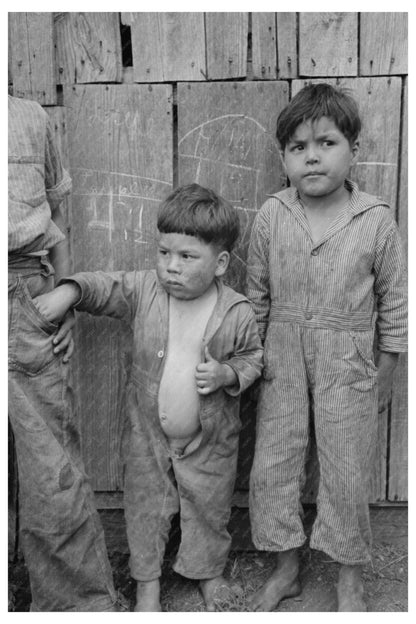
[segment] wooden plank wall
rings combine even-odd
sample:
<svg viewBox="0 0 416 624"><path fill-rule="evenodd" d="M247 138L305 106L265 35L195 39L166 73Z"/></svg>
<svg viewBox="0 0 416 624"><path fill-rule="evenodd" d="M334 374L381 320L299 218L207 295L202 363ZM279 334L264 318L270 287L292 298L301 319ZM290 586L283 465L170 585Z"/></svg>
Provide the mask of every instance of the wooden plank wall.
<svg viewBox="0 0 416 624"><path fill-rule="evenodd" d="M351 174L365 191L386 197L395 212L407 249L407 13L310 12L248 13L95 13L9 13L9 87L15 95L38 100L50 112L63 156L73 178L74 193L65 205L70 235L74 270L145 268L153 266L156 204L174 185L196 181L218 190L238 208L242 227L242 237L233 257L228 281L239 290L243 290L247 247L253 217L269 193L278 191L287 184L273 133L278 113L305 83L325 81L350 88L359 101L363 124L360 159ZM122 447L124 384L129 365L129 331L118 323L81 314L77 326L77 349L72 363L81 421L83 456L102 505L119 505L122 482L120 451ZM402 357L395 375L392 404L380 417L377 460L372 479L372 501L403 501L407 499L407 359ZM241 413L243 423L237 489L246 492L253 450L256 395L253 389L243 399ZM312 449L308 463L309 476L304 500L315 497L318 467Z"/></svg>

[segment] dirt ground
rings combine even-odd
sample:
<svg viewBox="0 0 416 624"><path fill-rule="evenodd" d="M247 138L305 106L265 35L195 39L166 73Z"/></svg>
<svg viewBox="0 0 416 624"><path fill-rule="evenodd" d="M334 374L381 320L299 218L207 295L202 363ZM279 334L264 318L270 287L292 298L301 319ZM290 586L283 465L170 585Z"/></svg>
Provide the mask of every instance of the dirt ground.
<svg viewBox="0 0 416 624"><path fill-rule="evenodd" d="M372 564L365 566L364 577L368 612L405 612L408 608L407 510L400 508L378 509L371 512L374 540ZM254 550L249 536L247 511L234 509L230 527L233 535L233 546L225 573L226 577L242 587L241 596L218 605L217 611L246 612L250 611L248 604L250 596L269 576L274 566L275 558L273 554ZM301 551L301 576L302 592L300 596L283 601L278 608L278 612L327 612L336 611L336 583L338 566L323 553L312 551L306 546ZM174 528L165 561L161 585L162 607L164 612L189 612L205 610L197 582L186 579L172 571L171 566L178 540L178 530ZM129 575L128 556L122 512L101 511L116 588L122 593L132 610L134 602L135 583ZM30 591L27 572L23 561L19 559L9 564L9 582L12 596L8 611L29 611ZM314 517L314 509L306 515L305 523L308 533Z"/></svg>

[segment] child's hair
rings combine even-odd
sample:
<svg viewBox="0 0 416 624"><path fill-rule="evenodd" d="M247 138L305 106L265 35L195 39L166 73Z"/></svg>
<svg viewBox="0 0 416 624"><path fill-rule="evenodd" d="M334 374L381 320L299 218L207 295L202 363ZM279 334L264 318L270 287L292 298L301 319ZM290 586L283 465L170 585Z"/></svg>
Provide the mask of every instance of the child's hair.
<svg viewBox="0 0 416 624"><path fill-rule="evenodd" d="M231 204L209 189L194 183L176 189L160 204L158 213L157 228L162 233L173 233L184 234L196 237L206 243L212 244L222 250L231 252L239 235L239 219L237 211Z"/></svg>
<svg viewBox="0 0 416 624"><path fill-rule="evenodd" d="M316 121L325 116L331 119L351 144L356 140L361 129L361 123L357 103L346 89L335 88L326 83L308 84L298 92L280 114L277 121L276 136L283 151L299 125L308 120Z"/></svg>

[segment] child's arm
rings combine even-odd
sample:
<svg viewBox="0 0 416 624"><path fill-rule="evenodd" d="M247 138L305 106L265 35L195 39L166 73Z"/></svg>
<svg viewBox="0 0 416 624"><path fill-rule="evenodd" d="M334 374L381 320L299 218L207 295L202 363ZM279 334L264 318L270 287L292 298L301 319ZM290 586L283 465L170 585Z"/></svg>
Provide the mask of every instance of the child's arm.
<svg viewBox="0 0 416 624"><path fill-rule="evenodd" d="M388 404L390 400L392 389L393 374L397 365L399 354L390 352L379 352L377 360L378 376L378 411L381 412L388 407Z"/></svg>
<svg viewBox="0 0 416 624"><path fill-rule="evenodd" d="M205 347L205 362L198 365L196 371L197 393L204 395L209 394L220 388L235 385L238 379L234 370L226 363L221 363L214 359L209 352L208 347Z"/></svg>
<svg viewBox="0 0 416 624"><path fill-rule="evenodd" d="M239 320L237 327L234 352L231 358L220 362L213 358L206 346L205 353L206 362L199 364L196 371L197 388L200 394L208 394L222 387L232 396L237 396L251 385L261 374L263 363L263 351L256 321L250 305L248 302L239 305Z"/></svg>
<svg viewBox="0 0 416 624"><path fill-rule="evenodd" d="M78 273L64 279L61 283L66 284L70 283L76 284L79 289L80 295L76 303L75 308L80 311L85 311L93 315L106 316L129 322L133 319L137 305L137 301L141 291L144 281L149 278L149 289L154 281L149 272L124 271L112 272L95 271Z"/></svg>
<svg viewBox="0 0 416 624"><path fill-rule="evenodd" d="M65 316L66 314L75 304L79 300L81 292L77 284L73 282L69 282L59 286L47 293L38 296L33 299L33 302L43 316L47 318L48 321L56 323L60 322Z"/></svg>
<svg viewBox="0 0 416 624"><path fill-rule="evenodd" d="M257 214L253 224L250 239L247 262L247 296L252 304L259 330L261 340L264 342L266 333L270 308L269 262L268 253L269 248L270 226L269 222L270 218L269 210L271 206L266 203L262 209Z"/></svg>
<svg viewBox="0 0 416 624"><path fill-rule="evenodd" d="M403 250L396 223L392 221L385 237L377 250L374 267L375 277L375 292L377 300L377 320L378 352L377 362L378 372L379 411L383 410L388 404L391 393L393 373L397 364L399 353L407 351L407 297L406 270Z"/></svg>

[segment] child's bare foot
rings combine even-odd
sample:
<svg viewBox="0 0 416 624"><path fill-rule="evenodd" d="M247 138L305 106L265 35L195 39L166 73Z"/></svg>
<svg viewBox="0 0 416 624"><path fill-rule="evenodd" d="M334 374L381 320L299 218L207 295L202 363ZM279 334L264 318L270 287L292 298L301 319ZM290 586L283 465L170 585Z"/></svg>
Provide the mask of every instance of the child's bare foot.
<svg viewBox="0 0 416 624"><path fill-rule="evenodd" d="M367 611L367 607L364 600L364 590L361 576L362 570L361 566L340 565L339 576L337 589L338 601L338 612L360 612Z"/></svg>
<svg viewBox="0 0 416 624"><path fill-rule="evenodd" d="M272 574L266 582L254 595L250 601L250 606L253 611L273 611L283 599L298 596L301 592L301 588L298 576L299 568L297 549L293 549L279 553L277 565Z"/></svg>
<svg viewBox="0 0 416 624"><path fill-rule="evenodd" d="M209 579L200 580L200 587L205 603L207 611L212 612L216 611L216 607L221 605L221 603L234 599L242 594L242 588L236 583L231 584L221 576Z"/></svg>
<svg viewBox="0 0 416 624"><path fill-rule="evenodd" d="M160 584L159 579L149 581L137 581L136 600L136 604L134 610L136 612L161 612L160 597Z"/></svg>

